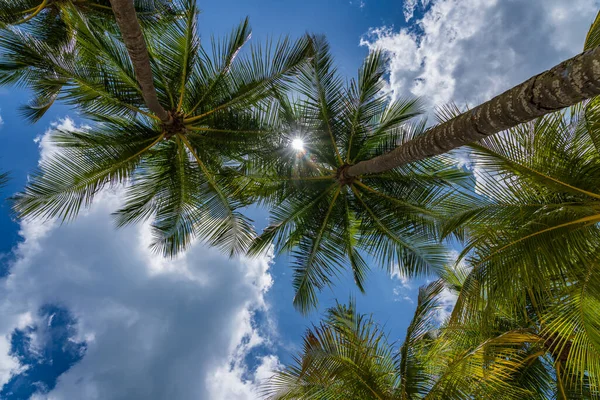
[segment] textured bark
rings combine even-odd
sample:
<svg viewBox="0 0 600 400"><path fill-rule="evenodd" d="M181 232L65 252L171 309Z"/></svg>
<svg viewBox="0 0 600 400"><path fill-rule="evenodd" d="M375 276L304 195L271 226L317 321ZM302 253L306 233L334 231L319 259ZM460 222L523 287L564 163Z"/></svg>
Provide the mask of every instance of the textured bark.
<svg viewBox="0 0 600 400"><path fill-rule="evenodd" d="M346 173L349 177L384 172L403 165L429 157L445 153L453 149L473 142L544 115L575 104L600 94L600 46L565 61L551 69L538 75L469 111L431 129L424 135L402 145L390 152L367 161L362 161L348 168Z"/></svg>
<svg viewBox="0 0 600 400"><path fill-rule="evenodd" d="M169 113L163 108L159 102L154 85L150 62L146 44L136 13L133 0L111 0L111 5L124 42L133 65L137 80L140 86L144 100L149 110L151 111L165 123L170 123L172 119Z"/></svg>

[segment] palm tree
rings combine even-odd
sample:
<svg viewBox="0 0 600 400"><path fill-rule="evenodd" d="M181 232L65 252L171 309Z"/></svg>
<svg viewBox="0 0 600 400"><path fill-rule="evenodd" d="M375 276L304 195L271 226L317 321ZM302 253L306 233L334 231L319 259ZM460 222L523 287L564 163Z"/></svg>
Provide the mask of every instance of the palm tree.
<svg viewBox="0 0 600 400"><path fill-rule="evenodd" d="M193 237L199 237L234 254L243 251L252 239L253 231L249 220L237 210L247 204L234 172L247 153L260 146L265 127L262 102L274 88L283 86L305 61L311 47L307 37L295 42L285 38L263 50L254 46L248 55L238 56L251 34L247 19L224 41L212 41L212 52L201 46L196 31L197 11L193 0L186 2L184 17L167 24L162 30L146 37L149 61L158 105L168 111L169 122L158 116L146 104L146 98L124 44L116 36L95 30L81 13L70 14L78 31L73 53L58 53L45 43L24 32L10 30L1 36L3 83L19 83L32 87L42 99L54 96L66 103L76 105L83 116L96 122L90 127L56 132L51 137L57 149L32 178L24 192L16 196L14 208L19 216L71 219L104 187L128 182L124 207L117 212L117 222L121 225L153 217L154 247L166 255L172 255L185 248Z"/></svg>
<svg viewBox="0 0 600 400"><path fill-rule="evenodd" d="M451 328L436 321L440 293L448 289L441 280L420 289L418 304L412 321L407 330L405 341L399 349L390 344L381 327L370 317L356 313L354 304L332 308L321 323L306 332L302 351L290 364L263 384L264 396L272 400L311 399L363 399L393 400L438 399L550 399L560 392L554 372L547 364L548 353L539 337L527 329L520 328L512 321L498 318L494 327L496 332L492 334L480 332L478 322L463 325L460 329ZM591 393L576 386L565 388L570 398L580 398Z"/></svg>
<svg viewBox="0 0 600 400"><path fill-rule="evenodd" d="M402 144L391 151L368 160L363 160L344 170L343 179L350 179L367 174L380 173L429 157L446 153L451 150L493 135L552 112L574 105L582 101L600 95L600 69L595 67L600 61L600 13L593 24L587 37L584 52L559 64L551 69L538 75L484 103L441 124L432 128L424 135Z"/></svg>
<svg viewBox="0 0 600 400"><path fill-rule="evenodd" d="M535 311L541 336L563 352L557 361L573 379L582 379L588 375L597 379L600 372L600 326L597 321L600 308L600 275L597 268L600 251L600 193L597 188L600 181L600 163L599 130L595 117L599 111L595 100L589 104L572 108L568 113L556 113L513 129L501 137L488 138L470 148L477 178L476 189L480 194L447 219L446 233L458 228L467 230L468 234L463 256L473 268L466 280L453 315L453 322L459 323L481 313L485 315L484 321L495 318L499 308L512 315L528 309ZM598 390L600 383L596 380L590 383ZM586 349L576 353L573 348Z"/></svg>
<svg viewBox="0 0 600 400"><path fill-rule="evenodd" d="M410 125L406 123L422 112L418 100L399 100L390 102L382 91L385 60L381 53L372 53L360 68L358 79L345 88L332 63L327 44L323 38L315 38L315 55L309 65L301 71L297 88L302 98L294 104L280 95L278 148L271 152L272 158L262 157L249 160L246 171L262 202L272 207L271 224L255 242L251 251L261 252L274 241L278 251L292 251L294 256L294 305L304 313L316 305L318 292L343 268L349 265L359 290L364 290L365 275L368 269L363 255L374 256L382 265L398 269L407 276L429 274L446 262L446 250L436 241L436 205L451 194L453 182L460 180L467 175L454 167L451 159L439 157L411 164L389 172L352 179L342 179L343 173L350 164L377 156L424 133L424 121Z"/></svg>

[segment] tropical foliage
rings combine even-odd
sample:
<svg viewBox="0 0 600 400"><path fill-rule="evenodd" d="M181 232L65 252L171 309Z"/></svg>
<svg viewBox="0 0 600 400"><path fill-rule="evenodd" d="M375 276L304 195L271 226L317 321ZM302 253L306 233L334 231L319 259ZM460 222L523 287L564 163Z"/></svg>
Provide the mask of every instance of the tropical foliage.
<svg viewBox="0 0 600 400"><path fill-rule="evenodd" d="M600 325L596 322L600 308L600 275L598 271L598 256L600 248L598 225L600 219L597 187L600 176L600 154L592 139L598 132L583 115L584 107L571 109L569 115L558 113L518 127L500 137L487 139L480 144L471 146L470 156L474 163L476 191L481 195L465 205L465 210L449 218L445 229L450 231L458 227L466 228L468 235L463 255L473 268L466 279L453 314L452 323L457 326L476 317L481 320L480 330L488 330L500 313L513 317L526 313L532 329L555 349L556 363L561 363L570 381L584 382L598 391L600 368Z"/></svg>
<svg viewBox="0 0 600 400"><path fill-rule="evenodd" d="M75 29L71 24L70 18L73 12L85 14L88 19L93 21L104 29L111 29L114 33L115 29L110 1L106 0L11 0L0 2L0 24L14 26L22 30L26 30L47 44L58 47L67 46L73 38ZM155 25L177 15L179 10L176 6L178 2L171 2L163 0L135 0L136 10L141 23L147 26Z"/></svg>
<svg viewBox="0 0 600 400"><path fill-rule="evenodd" d="M451 158L439 157L421 161L388 172L348 179L344 175L345 169L352 163L381 154L423 133L426 121L413 121L422 112L419 100L391 100L382 89L386 61L381 53L375 52L369 55L360 69L357 80L345 87L333 64L326 40L315 37L315 55L310 64L301 70L296 88L301 98L294 103L280 96L278 116L280 125L279 148L272 151L273 158L263 157L249 161L246 172L257 188L260 201L272 207L271 224L254 243L253 251L261 251L274 241L278 251L292 251L294 258L294 305L305 313L317 304L318 291L331 283L333 278L349 265L356 283L362 291L368 268L364 258L366 254L376 259L378 264L399 269L406 277L433 273L446 262L446 252L436 236L436 225L442 199L448 208L454 182L459 182L467 175L455 167ZM290 145L300 140L304 149L295 149Z"/></svg>
<svg viewBox="0 0 600 400"><path fill-rule="evenodd" d="M359 289L363 291L369 260L409 277L438 273L443 279L421 289L415 315L401 347L396 350L374 318L357 313L354 303L329 309L325 321L306 332L303 352L265 386L265 394L276 399L503 399L598 398L600 394L600 275L598 271L600 248L600 102L598 98L484 139L468 148L475 176L458 168L451 155L429 156L486 135L472 126L495 125L476 113L463 114L449 107L442 114L445 128L427 130L419 100L391 99L384 90L385 56L379 52L369 54L355 79L346 84L335 68L326 40L320 37L289 38L244 50L251 32L246 19L225 39L202 45L197 33L196 1L139 0L134 3L144 31L143 45L147 80L141 79L125 32L116 28L109 0L18 0L0 2L0 84L30 88L35 98L21 111L32 123L40 119L57 100L75 107L92 125L54 131L49 138L54 148L15 200L14 209L20 217L72 219L104 188L125 184L124 206L115 213L118 226L151 219L155 250L169 257L185 249L197 237L232 254L259 253L274 243L278 251L293 253L295 306L304 313L316 306L319 292L349 268ZM256 239L251 221L239 211L254 201L271 209L271 225ZM463 240L464 249L455 268L447 268L448 254L441 242L450 236ZM459 297L450 319L439 322L439 296L449 290ZM600 43L600 16L588 34L585 49L594 52ZM457 125L470 134L452 143L440 143L440 138L452 136ZM147 99L148 79L158 107L153 109Z"/></svg>
<svg viewBox="0 0 600 400"><path fill-rule="evenodd" d="M600 209L599 205L600 107L597 98L564 112L552 114L470 146L469 154L475 179L461 188L465 195L452 200L452 213L447 214L442 228L445 235L453 233L465 238L465 248L457 264L441 274L443 279L421 290L415 316L407 332L404 344L395 352L374 320L356 313L353 305L330 310L324 322L305 333L303 352L286 368L265 384L265 394L274 399L333 399L337 398L384 399L591 399L600 398L600 323L600 276L598 268ZM440 325L434 322L436 299L443 290L455 292L458 299L452 315ZM598 17L587 38L586 49L597 46L599 26ZM442 121L456 117L461 111L451 107L441 111Z"/></svg>
<svg viewBox="0 0 600 400"><path fill-rule="evenodd" d="M381 400L438 399L507 399L596 398L598 394L589 384L593 375L589 373L584 381L568 384L567 375L561 368L556 346L543 338L522 319L510 319L500 315L486 331L480 330L480 321L474 319L457 328L447 323L440 324L440 294L460 287L460 281L465 278L465 271L448 270L446 279L454 284L445 284L440 280L420 289L417 307L412 321L407 330L404 342L398 349L390 343L382 328L369 316L358 314L353 303L348 306L339 305L329 310L321 323L306 332L302 352L294 358L293 362L264 383L264 396L270 399L377 399Z"/></svg>
<svg viewBox="0 0 600 400"><path fill-rule="evenodd" d="M213 40L209 49L202 47L196 30L197 14L194 1L186 1L185 16L146 36L159 100L173 117L173 123L166 125L147 110L125 48L117 36L95 30L83 14L72 12L71 17L77 27L76 44L71 52L55 52L48 44L27 32L9 29L1 36L0 81L5 84L14 82L34 89L36 100L27 115L34 120L44 113L55 98L77 107L81 114L95 123L90 127L53 132L51 139L57 149L32 178L24 192L16 196L15 209L19 216L71 219L104 187L128 183L124 206L115 214L119 226L153 217L154 247L165 255L172 255L185 248L192 237L198 237L233 254L243 252L253 238L251 222L237 210L246 204L234 172L247 153L260 144L265 125L261 103L272 90L285 85L290 76L304 63L310 50L310 41L306 38L294 42L286 37L264 48L252 47L245 55L238 54L250 37L250 27L246 19L224 40Z"/></svg>

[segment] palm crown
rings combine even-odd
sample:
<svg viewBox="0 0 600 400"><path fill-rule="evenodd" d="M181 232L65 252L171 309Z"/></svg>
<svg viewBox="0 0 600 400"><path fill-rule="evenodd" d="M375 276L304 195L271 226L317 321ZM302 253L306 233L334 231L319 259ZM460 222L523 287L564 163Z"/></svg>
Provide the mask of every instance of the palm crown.
<svg viewBox="0 0 600 400"><path fill-rule="evenodd" d="M354 304L332 308L321 323L306 332L301 353L291 363L264 383L264 396L274 400L295 399L354 399L403 400L426 399L520 399L541 400L566 392L572 399L590 395L589 387L574 385L559 389L560 376L552 368L548 352L539 336L529 330L518 321L499 317L494 324L495 333L481 331L477 320L468 321L458 329L438 322L440 295L444 290L451 290L440 280L420 289L415 314L407 330L404 342L398 350L389 341L383 330L372 317L357 313Z"/></svg>
<svg viewBox="0 0 600 400"><path fill-rule="evenodd" d="M345 266L350 265L356 283L362 291L367 270L364 254L374 255L381 265L396 266L406 275L428 274L445 262L446 250L436 241L435 228L438 202L452 192L452 182L461 180L464 174L454 167L450 159L440 157L415 163L384 173L349 179L343 175L348 165L381 154L423 132L426 123L406 124L421 112L418 100L390 100L382 90L385 60L381 53L373 53L365 61L359 72L358 81L352 81L347 88L333 66L326 41L315 37L315 55L309 65L301 70L297 89L302 98L294 103L280 96L279 122L282 133L272 159L251 160L247 175L253 178L263 202L273 206L271 224L253 245L254 252L261 250L273 241L279 250L292 251L294 256L295 306L305 313L317 303L317 291L331 283L331 278ZM296 140L302 140L304 149L296 151L289 146Z"/></svg>
<svg viewBox="0 0 600 400"><path fill-rule="evenodd" d="M149 55L159 100L172 116L172 123L165 124L147 110L124 46L115 35L94 30L84 15L73 11L71 17L77 27L76 44L71 52L58 52L26 32L10 30L0 39L3 52L0 66L4 83L17 82L31 86L39 100L34 103L45 104L42 100L55 97L67 103L77 105L82 114L95 122L92 127L52 133L52 140L57 149L32 178L24 192L16 196L15 210L22 216L58 217L65 220L76 216L81 207L87 205L101 188L119 183L128 183L124 207L117 212L118 225L153 217L154 246L166 255L172 255L183 249L193 237L199 237L234 254L244 250L252 238L251 222L237 211L245 203L234 173L240 160L255 146L259 146L265 126L261 111L261 102L272 90L283 85L305 60L311 48L308 38L293 42L285 38L263 50L253 46L248 56L237 56L251 35L248 20L242 22L225 41L212 41L212 53L201 46L196 30L197 12L194 1L186 1L184 16L155 32L147 33ZM31 108L34 120L48 108Z"/></svg>

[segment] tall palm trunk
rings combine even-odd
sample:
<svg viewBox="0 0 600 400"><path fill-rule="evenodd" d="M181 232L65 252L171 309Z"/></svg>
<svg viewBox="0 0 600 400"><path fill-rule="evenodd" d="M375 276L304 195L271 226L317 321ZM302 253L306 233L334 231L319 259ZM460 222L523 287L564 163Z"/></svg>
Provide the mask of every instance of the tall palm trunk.
<svg viewBox="0 0 600 400"><path fill-rule="evenodd" d="M111 0L111 5L124 42L133 65L137 80L140 86L144 100L148 108L166 124L172 121L171 115L160 105L153 82L153 77L146 44L141 27L138 21L133 0Z"/></svg>
<svg viewBox="0 0 600 400"><path fill-rule="evenodd" d="M424 135L400 146L388 153L366 161L362 161L346 169L345 174L347 178L387 171L405 164L440 154L497 133L541 116L575 104L589 98L600 95L600 47L596 47L561 63L548 71L538 75L469 111L431 129Z"/></svg>

